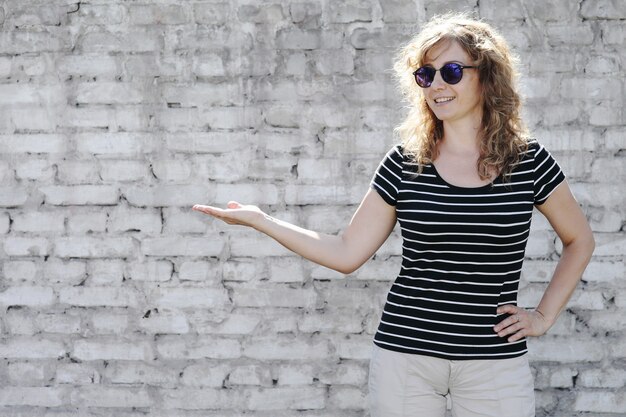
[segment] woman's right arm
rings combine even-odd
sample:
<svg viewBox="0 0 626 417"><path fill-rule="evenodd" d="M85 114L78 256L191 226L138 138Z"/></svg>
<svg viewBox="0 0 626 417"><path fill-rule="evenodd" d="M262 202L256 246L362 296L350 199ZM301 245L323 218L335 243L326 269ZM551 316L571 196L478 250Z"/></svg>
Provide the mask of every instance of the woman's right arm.
<svg viewBox="0 0 626 417"><path fill-rule="evenodd" d="M221 209L211 206L195 205L193 209L213 216L231 224L238 224L251 227L271 237L288 249L318 264L345 274L352 273L367 261L382 245L392 231L396 222L395 206L387 204L377 192L370 187L345 230L340 235L333 235L311 231L272 217L262 212L258 207L243 205L236 202L229 202L228 209Z"/></svg>

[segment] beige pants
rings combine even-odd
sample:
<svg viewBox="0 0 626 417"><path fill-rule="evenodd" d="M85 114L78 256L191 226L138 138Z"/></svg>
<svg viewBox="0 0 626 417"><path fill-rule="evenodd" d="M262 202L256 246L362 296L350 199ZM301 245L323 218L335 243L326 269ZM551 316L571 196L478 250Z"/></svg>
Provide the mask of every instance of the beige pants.
<svg viewBox="0 0 626 417"><path fill-rule="evenodd" d="M445 417L446 408L451 408L453 417L535 417L534 382L526 354L519 357L506 359L472 360L449 360L423 355L402 353L383 349L373 344L369 373L369 400L371 417Z"/></svg>

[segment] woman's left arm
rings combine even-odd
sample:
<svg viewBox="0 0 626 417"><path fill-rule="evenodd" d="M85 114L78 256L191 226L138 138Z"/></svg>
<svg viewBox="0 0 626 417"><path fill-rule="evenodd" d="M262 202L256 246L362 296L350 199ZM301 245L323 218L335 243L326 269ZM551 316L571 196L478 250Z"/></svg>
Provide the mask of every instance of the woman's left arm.
<svg viewBox="0 0 626 417"><path fill-rule="evenodd" d="M498 314L507 313L515 315L504 320L493 329L501 336L514 333L507 341L512 342L518 340L525 336L538 336L543 334L554 324L569 300L581 278L583 273L591 258L595 245L593 234L586 218L573 195L566 181L562 181L554 190L547 200L543 204L535 206L545 216L555 231L563 244L562 254L549 284L540 302L535 311L529 312L512 305L505 305L498 308Z"/></svg>

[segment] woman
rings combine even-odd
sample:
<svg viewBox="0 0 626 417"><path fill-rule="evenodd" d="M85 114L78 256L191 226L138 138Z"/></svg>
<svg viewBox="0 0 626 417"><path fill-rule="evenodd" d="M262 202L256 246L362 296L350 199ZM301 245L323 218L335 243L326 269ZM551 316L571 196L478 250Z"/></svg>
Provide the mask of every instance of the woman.
<svg viewBox="0 0 626 417"><path fill-rule="evenodd" d="M412 106L407 118L397 129L402 141L389 150L373 176L370 188L344 232L338 236L316 233L273 218L254 206L230 202L227 209L198 205L193 208L232 224L248 225L270 236L289 249L318 264L348 274L356 270L377 251L399 220L403 239L402 269L390 289L374 341L369 377L371 416L444 416L449 394L453 416L534 416L534 385L528 361L525 336L541 336L554 324L572 294L593 252L594 240L585 217L571 193L561 169L549 152L535 140L528 138L520 118L520 99L515 89L514 60L504 40L489 25L459 14L434 17L412 41L400 51L395 67L402 91ZM536 309L528 310L517 307L517 289L534 206L547 218L563 243L563 252L548 288Z"/></svg>

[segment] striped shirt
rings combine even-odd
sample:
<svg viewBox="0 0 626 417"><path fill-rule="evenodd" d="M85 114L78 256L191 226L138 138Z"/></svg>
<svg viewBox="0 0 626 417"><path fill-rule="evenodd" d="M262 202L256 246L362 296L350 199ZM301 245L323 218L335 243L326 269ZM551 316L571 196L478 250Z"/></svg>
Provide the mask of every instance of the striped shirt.
<svg viewBox="0 0 626 417"><path fill-rule="evenodd" d="M520 356L527 352L526 338L508 343L508 336L500 337L492 328L510 315L496 313L497 306L508 304L517 305L517 295L525 250L529 235L533 206L544 203L555 188L565 177L559 165L545 148L535 140L531 140L527 151L513 168L510 182L505 184L500 176L491 184L479 187L460 187L447 183L438 173L432 164L424 165L422 174L415 178L408 175L416 172L417 163L404 156L401 143L393 146L380 163L369 185L389 204L395 206L403 240L401 269L389 291L374 341L381 348L406 353L413 353L453 360L486 359L502 359Z"/></svg>

